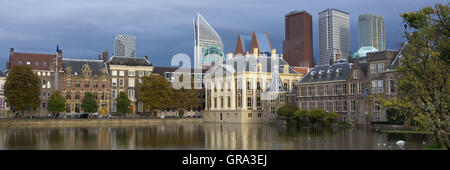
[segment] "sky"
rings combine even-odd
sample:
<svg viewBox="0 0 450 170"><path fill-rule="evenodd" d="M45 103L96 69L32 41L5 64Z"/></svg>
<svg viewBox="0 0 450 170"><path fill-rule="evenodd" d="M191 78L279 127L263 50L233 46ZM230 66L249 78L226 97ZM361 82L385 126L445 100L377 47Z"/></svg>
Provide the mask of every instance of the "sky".
<svg viewBox="0 0 450 170"><path fill-rule="evenodd" d="M18 52L45 53L56 53L56 45L63 49L63 58L98 59L97 55L106 49L111 54L114 50L114 39L116 34L128 34L136 36L136 53L137 57L149 56L150 61L157 66L170 66L171 60L174 55L180 53L187 53L193 61L194 38L193 27L193 19L199 12L223 39L225 53L234 52L235 45L238 33L250 35L252 31L261 32L269 32L272 46L281 52L284 38L284 16L288 13L295 10L305 10L313 16L313 38L314 58L318 58L318 13L328 8L335 8L350 13L350 29L351 51L357 51L358 45L358 16L364 14L374 14L384 17L386 28L386 48L395 50L403 40L403 26L402 19L399 14L409 11L415 11L427 6L433 6L437 3L448 3L443 0L301 0L94 0L0 0L0 69L4 70L9 57L9 48L14 48Z"/></svg>

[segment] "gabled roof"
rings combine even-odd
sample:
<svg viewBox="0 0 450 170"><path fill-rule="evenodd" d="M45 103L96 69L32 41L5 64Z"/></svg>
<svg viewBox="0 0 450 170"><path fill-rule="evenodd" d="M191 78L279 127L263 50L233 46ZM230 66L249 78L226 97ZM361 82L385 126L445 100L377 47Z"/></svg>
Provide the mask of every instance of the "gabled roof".
<svg viewBox="0 0 450 170"><path fill-rule="evenodd" d="M107 64L112 65L119 65L136 66L152 66L152 63L147 60L146 58L128 57L124 57L112 56L107 62Z"/></svg>
<svg viewBox="0 0 450 170"><path fill-rule="evenodd" d="M271 49L272 49L268 33L258 33L254 32L252 38L256 38L257 46L258 47L260 52L263 53L271 53Z"/></svg>
<svg viewBox="0 0 450 170"><path fill-rule="evenodd" d="M72 59L64 58L62 59L63 63L63 68L65 71L67 67L71 67L72 72L70 73L80 75L82 74L82 69L85 64L87 64L91 70L92 71L92 75L100 75L102 69L106 69L107 67L103 60L95 60L77 59Z"/></svg>

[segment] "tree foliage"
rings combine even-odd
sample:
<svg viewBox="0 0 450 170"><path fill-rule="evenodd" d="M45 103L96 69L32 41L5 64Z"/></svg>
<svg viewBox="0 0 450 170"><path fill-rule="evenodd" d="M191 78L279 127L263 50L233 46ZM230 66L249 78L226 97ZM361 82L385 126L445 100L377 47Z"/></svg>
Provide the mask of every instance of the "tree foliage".
<svg viewBox="0 0 450 170"><path fill-rule="evenodd" d="M168 81L163 77L159 75L150 75L143 78L142 82L139 86L139 94L140 99L143 103L144 107L144 109L151 109L149 110L161 109L165 107L167 107L168 104L172 104L172 100L173 91Z"/></svg>
<svg viewBox="0 0 450 170"><path fill-rule="evenodd" d="M414 12L408 12L401 14L405 24L405 37L408 41L403 48L400 63L396 71L396 77L399 81L398 86L398 98L393 100L383 101L384 107L395 108L404 114L412 116L417 124L423 129L434 132L436 139L438 145L444 144L449 150L448 131L450 121L449 112L449 87L450 81L449 74L450 34L449 11L449 4L436 4L434 8L428 6L421 10Z"/></svg>
<svg viewBox="0 0 450 170"><path fill-rule="evenodd" d="M287 118L291 118L298 109L298 107L292 104L287 104L279 108L278 113L279 115Z"/></svg>
<svg viewBox="0 0 450 170"><path fill-rule="evenodd" d="M129 107L131 102L128 97L126 93L122 91L121 91L118 96L116 100L117 104L117 110L118 112L123 114L125 113L129 113L130 111Z"/></svg>
<svg viewBox="0 0 450 170"><path fill-rule="evenodd" d="M59 91L56 91L50 96L48 106L48 110L54 112L63 112L65 111L65 107L66 101L64 97L62 96L61 95Z"/></svg>
<svg viewBox="0 0 450 170"><path fill-rule="evenodd" d="M87 92L85 95L83 100L81 106L84 112L92 113L97 112L98 108L98 105L96 100L91 92Z"/></svg>
<svg viewBox="0 0 450 170"><path fill-rule="evenodd" d="M23 65L18 65L13 67L10 71L5 83L5 92L6 102L11 108L11 110L22 112L28 109L32 110L36 110L40 103L40 84L41 82L38 76L34 74L31 67Z"/></svg>

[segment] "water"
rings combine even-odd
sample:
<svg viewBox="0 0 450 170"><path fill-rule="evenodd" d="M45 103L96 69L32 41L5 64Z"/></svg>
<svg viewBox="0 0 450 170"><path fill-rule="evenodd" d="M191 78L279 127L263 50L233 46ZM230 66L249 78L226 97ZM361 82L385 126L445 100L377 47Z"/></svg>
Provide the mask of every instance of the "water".
<svg viewBox="0 0 450 170"><path fill-rule="evenodd" d="M0 149L41 149L45 150L52 149L167 149L224 149L265 150L269 149L282 150L359 150L421 149L425 146L424 141L430 145L433 141L432 135L418 134L402 134L384 133L368 128L347 129L341 128L320 128L257 124L227 124L205 123L157 123L146 125L91 125L87 127L61 126L47 127L43 126L21 127L0 127ZM400 148L394 143L401 139L406 142L404 148Z"/></svg>

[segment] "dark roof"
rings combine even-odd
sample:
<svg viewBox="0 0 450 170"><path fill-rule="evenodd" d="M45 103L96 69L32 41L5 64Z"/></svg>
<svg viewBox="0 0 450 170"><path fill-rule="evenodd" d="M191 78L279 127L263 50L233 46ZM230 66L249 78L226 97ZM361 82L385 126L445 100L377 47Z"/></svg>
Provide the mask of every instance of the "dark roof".
<svg viewBox="0 0 450 170"><path fill-rule="evenodd" d="M223 60L222 64L232 65L235 71L238 72L251 71L256 72L256 64L261 63L261 72L272 72L272 60L271 56L260 56L257 58L253 56L239 56L234 58ZM292 74L298 74L286 61L279 57L277 57L277 60L279 64L279 73L284 73L284 66L287 65L289 66L289 73ZM252 64L251 66L249 65Z"/></svg>
<svg viewBox="0 0 450 170"><path fill-rule="evenodd" d="M90 68L92 71L92 75L100 75L102 69L107 68L105 62L104 64L103 60L94 60L76 59L69 59L63 58L63 68L64 70L68 67L70 66L72 70L72 74L78 73L76 74L81 75L82 73L82 71L83 65L88 64Z"/></svg>
<svg viewBox="0 0 450 170"><path fill-rule="evenodd" d="M124 57L112 56L107 62L107 64L112 65L119 65L136 66L152 66L152 63L150 62L145 58L128 57Z"/></svg>
<svg viewBox="0 0 450 170"><path fill-rule="evenodd" d="M320 82L329 81L346 80L348 76L351 72L351 68L353 65L353 63L343 62L341 63L334 63L333 65L321 66L317 66L315 67L298 82L301 83L309 83ZM339 69L340 71L339 76L336 75L336 71ZM322 75L321 78L319 78L319 73L323 74ZM328 76L329 72L331 74Z"/></svg>
<svg viewBox="0 0 450 170"><path fill-rule="evenodd" d="M1 70L0 71L0 77L6 77L5 73Z"/></svg>

